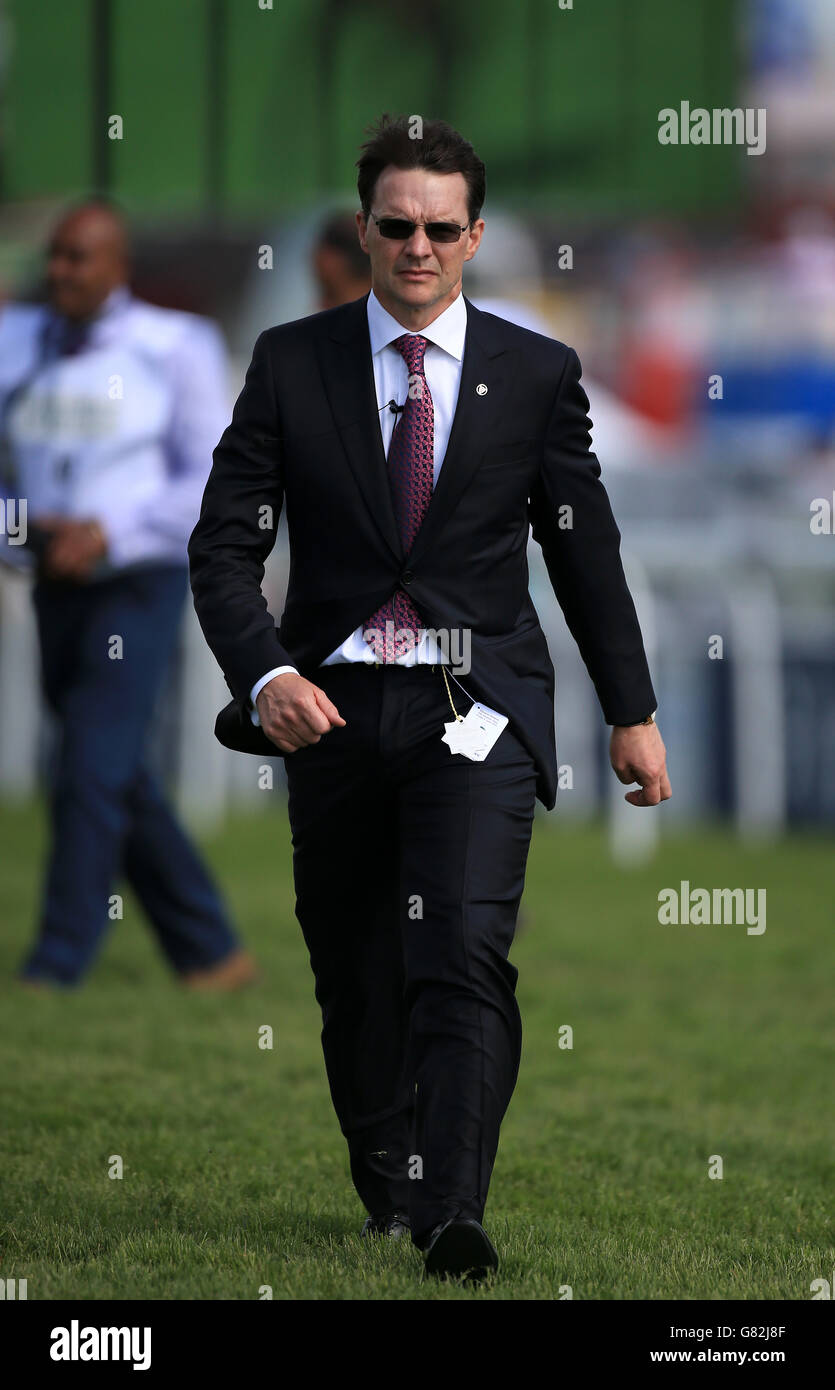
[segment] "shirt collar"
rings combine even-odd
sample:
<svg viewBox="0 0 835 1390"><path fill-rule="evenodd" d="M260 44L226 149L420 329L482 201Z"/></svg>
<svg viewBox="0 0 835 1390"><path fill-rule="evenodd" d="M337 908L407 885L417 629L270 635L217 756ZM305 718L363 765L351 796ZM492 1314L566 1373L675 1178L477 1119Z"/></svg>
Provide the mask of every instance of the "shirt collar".
<svg viewBox="0 0 835 1390"><path fill-rule="evenodd" d="M121 311L128 306L132 297L128 285L119 285L114 288L103 302L94 318L99 320Z"/></svg>
<svg viewBox="0 0 835 1390"><path fill-rule="evenodd" d="M132 296L129 287L123 284L117 286L111 291L90 320L90 337L96 340L108 335L112 324L118 319L131 302Z"/></svg>
<svg viewBox="0 0 835 1390"><path fill-rule="evenodd" d="M467 322L467 312L463 292L459 292L454 301L430 324L420 331L420 335L458 360L463 358ZM372 356L376 354L403 334L416 332L401 325L383 306L371 289L367 301L367 310Z"/></svg>
<svg viewBox="0 0 835 1390"><path fill-rule="evenodd" d="M95 346L108 339L120 316L132 302L132 295L128 286L123 284L115 287L108 295L87 323L85 342ZM50 308L45 324L45 343L49 346L60 342L61 336L67 329L67 321L64 315L59 314Z"/></svg>
<svg viewBox="0 0 835 1390"><path fill-rule="evenodd" d="M128 285L117 285L101 303L96 311L88 321L91 328L114 317L128 307L132 298ZM49 315L51 319L57 323L65 323L64 315L58 313L50 307Z"/></svg>

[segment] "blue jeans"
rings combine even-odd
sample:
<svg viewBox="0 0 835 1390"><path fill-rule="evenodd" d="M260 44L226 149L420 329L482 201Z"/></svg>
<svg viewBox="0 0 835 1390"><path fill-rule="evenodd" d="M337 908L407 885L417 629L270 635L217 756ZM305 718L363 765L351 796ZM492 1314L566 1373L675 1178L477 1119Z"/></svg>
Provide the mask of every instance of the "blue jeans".
<svg viewBox="0 0 835 1390"><path fill-rule="evenodd" d="M60 724L60 744L51 791L51 844L37 941L22 968L22 975L69 985L78 983L91 965L110 923L109 900L122 873L136 894L175 973L209 967L240 946L217 891L201 859L171 811L146 762L146 741L163 677L175 649L188 581L187 567L168 564L135 571L87 585L40 580L33 591L41 649L43 691ZM122 640L122 659L111 659L116 636Z"/></svg>

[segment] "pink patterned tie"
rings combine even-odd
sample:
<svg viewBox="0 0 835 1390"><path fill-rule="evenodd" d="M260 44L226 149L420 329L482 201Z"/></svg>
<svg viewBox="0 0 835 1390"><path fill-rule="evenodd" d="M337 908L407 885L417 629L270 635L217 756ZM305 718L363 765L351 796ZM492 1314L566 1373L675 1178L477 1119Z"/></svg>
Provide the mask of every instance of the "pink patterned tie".
<svg viewBox="0 0 835 1390"><path fill-rule="evenodd" d="M409 375L409 391L404 411L395 424L387 460L393 507L404 552L407 556L418 533L433 492L434 429L434 407L424 371L424 356L429 340L419 335L404 334L393 342L404 358ZM419 630L425 625L411 599L399 588L363 625L363 635L373 628L381 635L365 639L373 647L376 660L389 664L406 654L417 643ZM408 630L396 637L398 630Z"/></svg>

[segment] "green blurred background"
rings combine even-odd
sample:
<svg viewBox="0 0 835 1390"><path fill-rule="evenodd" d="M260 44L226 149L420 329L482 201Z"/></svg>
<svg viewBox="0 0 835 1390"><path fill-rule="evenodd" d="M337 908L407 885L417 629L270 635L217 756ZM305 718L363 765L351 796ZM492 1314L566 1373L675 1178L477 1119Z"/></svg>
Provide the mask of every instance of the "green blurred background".
<svg viewBox="0 0 835 1390"><path fill-rule="evenodd" d="M481 0L477 8L441 0L396 7L384 0L277 0L272 10L234 0L85 0L7 0L14 56L8 77L2 193L6 201L73 195L93 187L113 193L134 213L245 213L297 206L324 192L350 192L360 130L386 108L443 116L487 153L490 191L522 205L574 204L587 212L618 213L635 209L680 212L728 209L739 194L740 168L736 150L722 145L673 162L656 139L658 110L687 98L706 107L727 105L736 89L740 54L734 40L737 0L580 0L568 11L555 0ZM105 133L111 113L123 116L126 135L117 155Z"/></svg>

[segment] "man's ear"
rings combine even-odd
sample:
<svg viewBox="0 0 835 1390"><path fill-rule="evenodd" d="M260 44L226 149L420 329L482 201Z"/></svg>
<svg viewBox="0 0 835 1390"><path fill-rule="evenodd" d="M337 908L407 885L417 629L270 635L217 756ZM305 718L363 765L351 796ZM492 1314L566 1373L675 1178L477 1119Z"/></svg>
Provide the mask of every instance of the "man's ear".
<svg viewBox="0 0 835 1390"><path fill-rule="evenodd" d="M465 262L471 260L478 250L485 225L484 219L478 219L473 225L468 235L471 242L475 236L475 243L467 252L464 258Z"/></svg>

